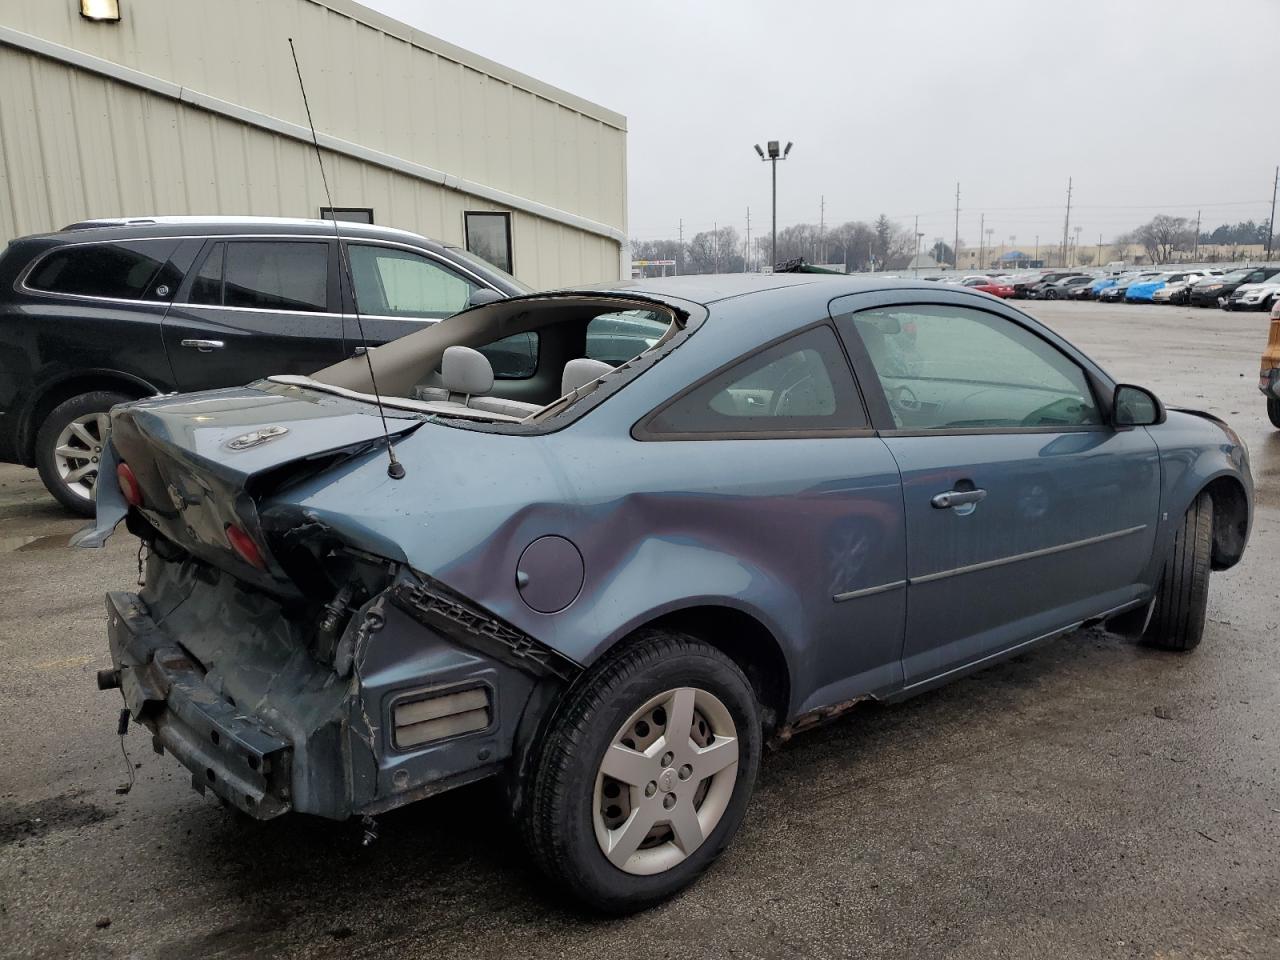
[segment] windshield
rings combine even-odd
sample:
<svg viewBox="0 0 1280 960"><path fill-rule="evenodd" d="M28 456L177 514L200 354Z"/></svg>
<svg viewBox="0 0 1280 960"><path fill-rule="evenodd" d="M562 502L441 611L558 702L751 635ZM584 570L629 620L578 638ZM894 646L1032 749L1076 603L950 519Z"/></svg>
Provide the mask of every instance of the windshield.
<svg viewBox="0 0 1280 960"><path fill-rule="evenodd" d="M462 248L451 246L447 248L452 256L471 266L482 274L486 273L497 274L524 293L533 293L534 289L500 268Z"/></svg>
<svg viewBox="0 0 1280 960"><path fill-rule="evenodd" d="M1249 275L1250 271L1246 270L1238 270L1227 274L1220 279L1227 282L1238 282L1243 280Z"/></svg>

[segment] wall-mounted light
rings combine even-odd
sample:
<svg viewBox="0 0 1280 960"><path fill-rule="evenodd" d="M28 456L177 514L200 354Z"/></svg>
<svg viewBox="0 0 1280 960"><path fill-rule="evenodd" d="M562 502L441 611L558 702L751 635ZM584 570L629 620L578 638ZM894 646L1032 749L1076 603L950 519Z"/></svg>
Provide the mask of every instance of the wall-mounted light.
<svg viewBox="0 0 1280 960"><path fill-rule="evenodd" d="M95 21L108 21L113 22L120 21L121 17L119 6L119 0L80 0L80 12L82 17Z"/></svg>

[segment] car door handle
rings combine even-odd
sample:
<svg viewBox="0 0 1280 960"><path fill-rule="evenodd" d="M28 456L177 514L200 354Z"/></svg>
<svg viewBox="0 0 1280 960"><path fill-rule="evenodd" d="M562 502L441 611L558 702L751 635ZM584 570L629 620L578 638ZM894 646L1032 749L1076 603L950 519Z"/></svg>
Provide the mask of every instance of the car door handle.
<svg viewBox="0 0 1280 960"><path fill-rule="evenodd" d="M931 498L931 506L937 509L946 509L971 504L976 504L984 500L988 492L984 489L974 489L970 490L950 490L937 494Z"/></svg>
<svg viewBox="0 0 1280 960"><path fill-rule="evenodd" d="M220 349L225 346L224 341L218 340L194 339L182 339L181 346L185 348L193 348L203 353L211 352L216 349Z"/></svg>

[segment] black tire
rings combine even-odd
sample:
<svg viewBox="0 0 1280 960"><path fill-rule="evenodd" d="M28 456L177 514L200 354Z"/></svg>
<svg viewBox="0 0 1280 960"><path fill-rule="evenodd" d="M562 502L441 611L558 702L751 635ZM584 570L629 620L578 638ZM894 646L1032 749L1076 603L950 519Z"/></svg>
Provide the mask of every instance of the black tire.
<svg viewBox="0 0 1280 960"><path fill-rule="evenodd" d="M59 472L56 450L58 438L72 422L87 415L104 414L114 405L131 401L137 398L113 391L92 391L72 397L55 407L48 415L38 429L35 447L36 466L42 481L51 494L67 509L83 516L92 517L95 513L95 502L66 481Z"/></svg>
<svg viewBox="0 0 1280 960"><path fill-rule="evenodd" d="M538 866L553 882L579 902L606 913L623 914L644 909L670 897L695 881L729 844L743 820L758 771L762 737L758 706L752 687L737 665L715 648L689 635L658 629L644 629L575 684L560 709L535 765L529 799L521 815L524 837ZM738 734L738 766L731 797L718 823L691 855L669 869L648 876L625 872L607 859L597 841L592 817L597 773L604 754L627 719L648 700L672 688L691 686L710 692L728 708Z"/></svg>
<svg viewBox="0 0 1280 960"><path fill-rule="evenodd" d="M1267 411L1268 417L1273 426L1280 430L1280 399L1271 398L1267 398Z"/></svg>
<svg viewBox="0 0 1280 960"><path fill-rule="evenodd" d="M1186 514L1163 569L1155 600L1154 611L1143 638L1145 644L1162 649L1185 652L1198 646L1202 638L1206 616L1212 547L1213 503L1208 493L1200 493Z"/></svg>

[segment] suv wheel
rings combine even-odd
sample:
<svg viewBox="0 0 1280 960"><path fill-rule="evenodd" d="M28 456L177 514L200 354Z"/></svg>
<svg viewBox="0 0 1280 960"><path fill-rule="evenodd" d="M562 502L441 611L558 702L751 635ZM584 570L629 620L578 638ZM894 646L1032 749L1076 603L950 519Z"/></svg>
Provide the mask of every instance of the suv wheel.
<svg viewBox="0 0 1280 960"><path fill-rule="evenodd" d="M1153 614L1143 638L1146 644L1163 649L1185 652L1194 649L1201 642L1206 616L1212 545L1213 503L1208 493L1200 493L1186 514L1165 563L1156 596Z"/></svg>
<svg viewBox="0 0 1280 960"><path fill-rule="evenodd" d="M111 391L93 391L67 399L52 410L38 430L35 448L37 469L45 486L58 501L73 512L90 517L95 514L94 489L109 424L108 411L114 405L131 401L134 397Z"/></svg>
<svg viewBox="0 0 1280 960"><path fill-rule="evenodd" d="M598 910L619 914L643 909L671 896L696 880L729 843L744 818L759 763L761 728L754 691L740 669L718 650L688 635L649 629L597 668L571 691L541 751L524 817L525 836L541 869L574 897Z"/></svg>

